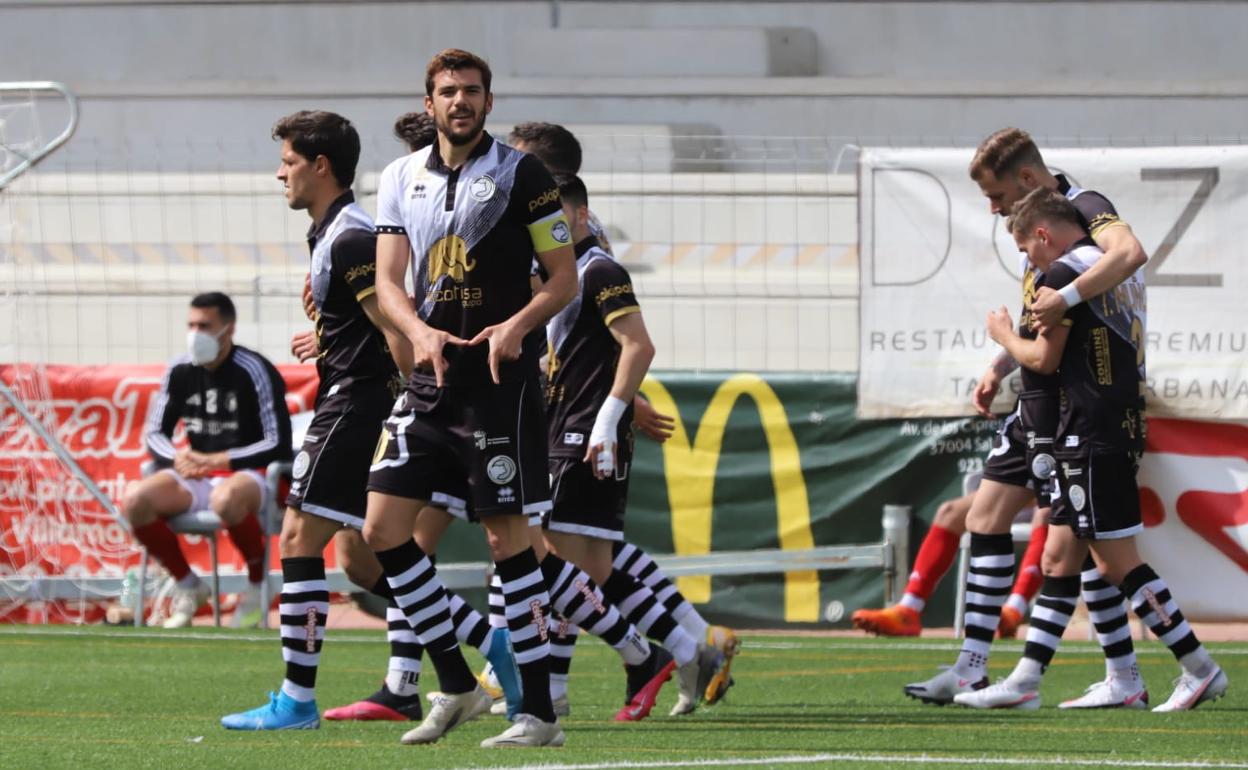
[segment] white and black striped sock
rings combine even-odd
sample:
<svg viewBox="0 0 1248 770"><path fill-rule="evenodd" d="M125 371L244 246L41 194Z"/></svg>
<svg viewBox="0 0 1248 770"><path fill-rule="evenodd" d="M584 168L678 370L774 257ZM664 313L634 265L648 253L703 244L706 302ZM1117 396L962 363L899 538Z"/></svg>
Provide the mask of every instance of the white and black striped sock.
<svg viewBox="0 0 1248 770"><path fill-rule="evenodd" d="M467 645L477 649L484 655L489 655L492 641L492 629L486 618L479 613L457 594L447 589L449 606L457 640L463 645Z"/></svg>
<svg viewBox="0 0 1248 770"><path fill-rule="evenodd" d="M556 721L550 697L550 650L547 620L550 602L542 572L538 564L534 550L530 547L509 558L496 562L497 574L501 580L512 647L521 676L523 695L522 713L530 714L545 722Z"/></svg>
<svg viewBox="0 0 1248 770"><path fill-rule="evenodd" d="M659 602L651 589L626 572L615 569L602 587L603 593L636 628L665 647L672 655L678 665L685 665L694 659L698 650L698 642L670 616L663 604Z"/></svg>
<svg viewBox="0 0 1248 770"><path fill-rule="evenodd" d="M1079 575L1057 576L1045 576L1041 589L1031 613L1023 654L1023 658L1038 664L1038 669L1033 667L1027 670L1042 673L1048 667L1059 645L1075 609L1079 597L1081 580Z"/></svg>
<svg viewBox="0 0 1248 770"><path fill-rule="evenodd" d="M1090 556L1082 566L1081 581L1081 596L1084 601L1098 641L1104 651L1107 674L1113 676L1123 671L1132 669L1137 664L1128 618L1125 598L1120 590L1106 581L1096 566L1095 562Z"/></svg>
<svg viewBox="0 0 1248 770"><path fill-rule="evenodd" d="M283 585L279 600L280 632L283 658L286 670L281 689L289 697L299 701L311 701L315 699L315 685L328 609L328 592L323 558L315 557L294 557L282 559Z"/></svg>
<svg viewBox="0 0 1248 770"><path fill-rule="evenodd" d="M556 611L548 619L551 680L550 689L552 701L562 697L566 697L572 659L580 629Z"/></svg>
<svg viewBox="0 0 1248 770"><path fill-rule="evenodd" d="M623 542L616 542L613 549L614 557L613 568L626 572L651 589L657 599L667 610L671 617L685 629L688 634L698 641L706 640L709 625L645 551L631 543Z"/></svg>
<svg viewBox="0 0 1248 770"><path fill-rule="evenodd" d="M962 677L978 679L985 675L991 647L1000 619L1001 609L1011 590L1014 568L1013 540L1010 534L987 534L971 533L970 556L966 595L964 641L954 670Z"/></svg>
<svg viewBox="0 0 1248 770"><path fill-rule="evenodd" d="M600 638L620 654L626 665L639 665L649 657L650 648L644 637L623 617L615 606L607 601L602 592L589 575L578 567L551 553L543 559L541 567L554 609L571 623Z"/></svg>
<svg viewBox="0 0 1248 770"><path fill-rule="evenodd" d="M444 692L451 694L470 692L476 687L476 682L464 659L456 641L446 591L437 575L433 565L413 539L392 549L376 552L394 596L396 604L401 608L418 639L430 656L438 675L439 685Z"/></svg>
<svg viewBox="0 0 1248 770"><path fill-rule="evenodd" d="M1168 647L1185 671L1200 677L1207 676L1215 664L1184 617L1164 580L1154 572L1148 564L1141 564L1125 576L1122 585L1122 592L1127 595L1134 611L1160 641Z"/></svg>

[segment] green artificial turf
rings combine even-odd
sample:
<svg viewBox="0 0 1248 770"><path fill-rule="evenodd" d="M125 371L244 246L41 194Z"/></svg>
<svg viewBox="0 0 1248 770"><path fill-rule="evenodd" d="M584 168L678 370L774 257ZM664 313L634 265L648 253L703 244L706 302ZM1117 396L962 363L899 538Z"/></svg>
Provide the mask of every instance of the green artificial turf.
<svg viewBox="0 0 1248 770"><path fill-rule="evenodd" d="M701 763L718 767L1079 767L1248 766L1248 645L1234 643L1209 645L1232 681L1228 697L1189 713L1059 711L1055 705L1104 675L1097 647L1084 643L1064 645L1045 680L1043 709L1031 712L986 712L925 706L901 696L902 684L929 677L939 664L952 662L957 643L945 640L876 640L750 635L733 669L736 683L725 702L678 719L665 716L675 697L675 681L668 685L653 716L640 724L616 724L611 718L622 702L624 679L617 655L605 645L582 636L571 672L571 716L564 720L568 746L561 749L483 751L476 744L506 727L500 717L487 717L459 728L435 746L407 747L397 741L407 726L394 723L323 723L320 730L271 733L227 732L218 725L220 715L260 705L280 682L283 670L275 632L196 629L182 632L96 627L0 627L0 768L95 767L225 768L443 768L554 765L569 767L683 767ZM388 655L382 632L330 630L322 657L317 692L321 710L348 702L376 690ZM1177 665L1156 641L1140 643L1142 669L1156 704L1168 696ZM993 675L1005 675L1022 648L1018 642L1000 643L993 664ZM436 680L427 661L421 687L433 690Z"/></svg>

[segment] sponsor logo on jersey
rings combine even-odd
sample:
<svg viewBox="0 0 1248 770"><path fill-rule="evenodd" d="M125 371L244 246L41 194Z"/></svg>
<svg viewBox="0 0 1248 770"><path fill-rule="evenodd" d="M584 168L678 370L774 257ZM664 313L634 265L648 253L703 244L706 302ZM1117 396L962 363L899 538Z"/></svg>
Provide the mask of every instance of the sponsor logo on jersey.
<svg viewBox="0 0 1248 770"><path fill-rule="evenodd" d="M473 439L477 449L482 450L486 448L487 444L487 435L485 431L478 430L473 432Z"/></svg>
<svg viewBox="0 0 1248 770"><path fill-rule="evenodd" d="M359 279L376 272L376 266L374 262L353 267L346 272L345 279L348 283L352 283Z"/></svg>
<svg viewBox="0 0 1248 770"><path fill-rule="evenodd" d="M497 485L502 485L506 484L515 478L517 469L516 463L509 456L503 455L497 455L489 460L486 467L488 478Z"/></svg>
<svg viewBox="0 0 1248 770"><path fill-rule="evenodd" d="M552 202L556 202L560 200L560 195L557 188L552 188L529 202L528 209L531 213L542 206Z"/></svg>
<svg viewBox="0 0 1248 770"><path fill-rule="evenodd" d="M484 202L490 200L495 194L497 187L495 181L488 175L484 175L471 180L469 187L469 195L475 200L479 202Z"/></svg>
<svg viewBox="0 0 1248 770"><path fill-rule="evenodd" d="M516 499L514 489L509 486L503 486L498 489L497 496L497 502L501 504L508 503L514 503Z"/></svg>
<svg viewBox="0 0 1248 770"><path fill-rule="evenodd" d="M584 443L584 433L568 432L564 434L563 443L570 446L582 446Z"/></svg>
<svg viewBox="0 0 1248 770"><path fill-rule="evenodd" d="M613 298L634 293L631 283L621 285L617 285L606 287L599 292L595 298L596 303L600 305Z"/></svg>
<svg viewBox="0 0 1248 770"><path fill-rule="evenodd" d="M413 199L426 197L426 192L427 188L425 184L418 182L413 186L409 197Z"/></svg>

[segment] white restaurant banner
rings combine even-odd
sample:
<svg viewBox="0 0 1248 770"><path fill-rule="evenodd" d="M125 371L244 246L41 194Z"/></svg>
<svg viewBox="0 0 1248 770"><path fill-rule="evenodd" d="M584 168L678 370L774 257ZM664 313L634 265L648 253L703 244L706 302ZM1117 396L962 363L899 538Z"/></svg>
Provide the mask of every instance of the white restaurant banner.
<svg viewBox="0 0 1248 770"><path fill-rule="evenodd" d="M1016 319L1021 308L1019 252L967 172L973 149L867 149L861 151L859 168L860 318L859 416L866 418L971 415L970 391L1000 349L985 333L987 311L1005 305ZM1046 149L1046 162L1078 186L1105 194L1151 256L1145 272L1148 307L1146 341L1149 415L1220 421L1248 418L1248 271L1248 146ZM1005 388L995 407L1003 412L1014 400Z"/></svg>

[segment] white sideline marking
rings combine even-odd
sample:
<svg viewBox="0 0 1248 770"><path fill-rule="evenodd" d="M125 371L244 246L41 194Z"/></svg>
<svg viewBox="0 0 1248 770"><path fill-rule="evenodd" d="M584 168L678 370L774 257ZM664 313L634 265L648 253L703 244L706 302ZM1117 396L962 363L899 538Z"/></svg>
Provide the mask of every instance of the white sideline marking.
<svg viewBox="0 0 1248 770"><path fill-rule="evenodd" d="M279 637L276 627L267 634L252 634L244 635L194 632L186 633L152 630L137 630L130 632L85 631L75 627L0 626L0 636L34 636L172 640L270 642ZM894 650L929 651L959 651L962 645L956 640L943 640L925 644L917 642L881 643L868 641L854 642L843 642L838 639L828 639L826 644L820 644L818 639L808 643L757 641L750 637L745 637L745 650L805 650L826 651L849 650L883 651ZM336 629L331 627L327 629L335 644L375 644L384 642L384 629L376 629L376 636L366 638L359 636L338 636L339 633L361 634L368 629ZM1059 650L1069 652L1099 652L1101 648L1093 642L1064 642ZM1170 650L1159 644L1150 644L1144 649L1136 649L1136 656L1158 655L1171 656ZM1215 651L1217 655L1248 655L1248 647L1219 647ZM1022 651L1022 641L1012 641L1005 645L998 641L993 648L1002 651ZM99 626L86 626L93 629Z"/></svg>
<svg viewBox="0 0 1248 770"><path fill-rule="evenodd" d="M1159 760L1070 759L1046 757L974 757L964 758L944 756L847 753L825 753L823 754L733 758L729 757L701 760L659 760L647 762L624 761L576 764L535 764L511 766L497 765L508 770L644 770L652 768L674 768L720 766L793 765L851 762L886 764L991 765L1042 767L1182 768L1197 768L1238 769L1248 768L1248 764L1198 761L1179 762Z"/></svg>

